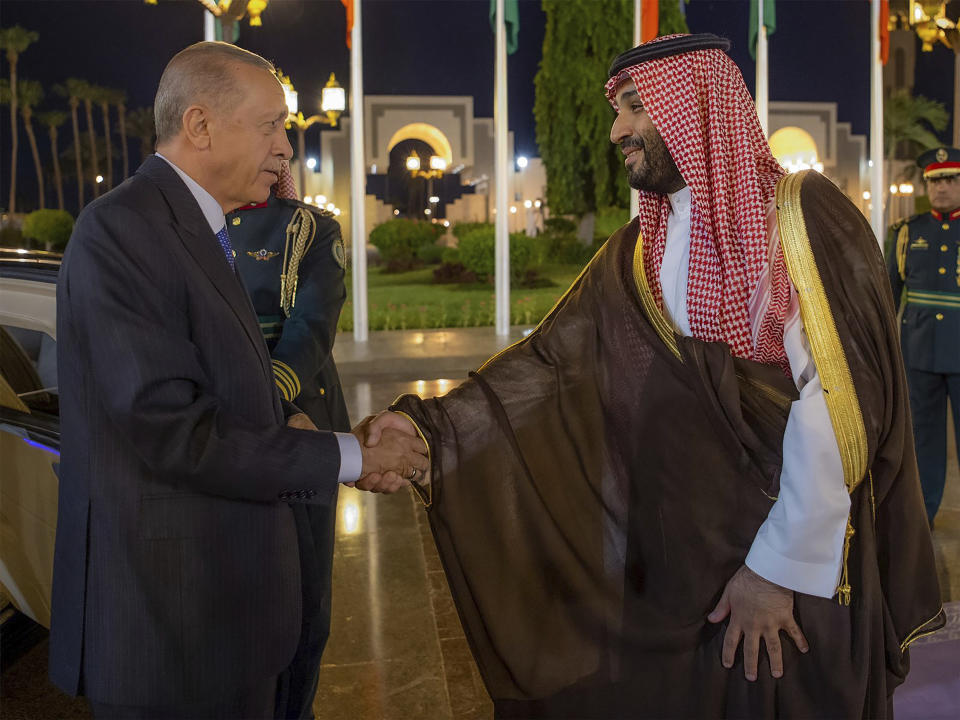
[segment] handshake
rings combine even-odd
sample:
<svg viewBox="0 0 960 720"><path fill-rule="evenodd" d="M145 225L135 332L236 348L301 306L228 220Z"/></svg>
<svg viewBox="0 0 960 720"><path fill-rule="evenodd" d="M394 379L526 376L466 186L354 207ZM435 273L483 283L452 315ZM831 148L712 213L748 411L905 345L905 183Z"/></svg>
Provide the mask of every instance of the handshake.
<svg viewBox="0 0 960 720"><path fill-rule="evenodd" d="M413 424L406 416L385 410L377 415L367 417L352 430L360 445L362 456L362 467L360 480L344 484L358 489L379 493L392 493L409 485L411 480L423 479L429 471L427 448ZM317 429L305 414L298 414L288 418L288 426L312 430Z"/></svg>

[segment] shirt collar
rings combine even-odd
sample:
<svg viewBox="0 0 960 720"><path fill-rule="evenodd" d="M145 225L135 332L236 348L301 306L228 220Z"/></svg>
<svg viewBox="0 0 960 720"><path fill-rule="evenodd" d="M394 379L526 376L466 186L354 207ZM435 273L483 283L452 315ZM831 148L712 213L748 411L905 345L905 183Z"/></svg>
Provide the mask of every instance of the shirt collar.
<svg viewBox="0 0 960 720"><path fill-rule="evenodd" d="M159 153L154 153L169 164L184 182L196 200L214 235L225 227L226 223L222 209L218 202L207 191L175 164Z"/></svg>
<svg viewBox="0 0 960 720"><path fill-rule="evenodd" d="M688 185L674 193L668 194L673 214L679 217L689 217L691 198L691 191Z"/></svg>

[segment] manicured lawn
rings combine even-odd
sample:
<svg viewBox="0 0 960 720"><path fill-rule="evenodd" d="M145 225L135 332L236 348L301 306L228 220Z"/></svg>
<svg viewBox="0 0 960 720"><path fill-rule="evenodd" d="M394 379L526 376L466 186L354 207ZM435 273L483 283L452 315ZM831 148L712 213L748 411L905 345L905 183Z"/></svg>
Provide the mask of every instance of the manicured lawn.
<svg viewBox="0 0 960 720"><path fill-rule="evenodd" d="M369 325L371 330L419 329L451 327L493 326L495 319L495 305L494 286L485 284L436 284L432 282L434 266L403 273L386 274L381 267L370 268L368 276L368 303ZM511 324L532 325L540 321L579 274L581 267L568 265L547 265L540 270L540 275L550 279L554 284L549 287L529 288L511 287ZM339 331L351 331L353 327L353 310L350 271L348 267L347 276L348 298L342 311L338 327Z"/></svg>

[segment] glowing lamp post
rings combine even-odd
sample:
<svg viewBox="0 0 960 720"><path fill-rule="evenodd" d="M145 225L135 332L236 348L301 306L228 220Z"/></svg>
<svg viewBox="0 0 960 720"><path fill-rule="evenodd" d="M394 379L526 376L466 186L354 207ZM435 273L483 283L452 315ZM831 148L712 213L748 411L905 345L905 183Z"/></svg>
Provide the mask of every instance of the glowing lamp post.
<svg viewBox="0 0 960 720"><path fill-rule="evenodd" d="M331 73L327 83L321 92L320 109L322 114L305 117L298 107L298 95L289 76L285 76L278 70L279 79L283 87L288 113L286 128L296 127L297 133L297 156L299 160L299 185L302 192L305 188L306 168L309 162L306 157L305 144L305 131L317 123L336 127L339 118L346 108L346 91L337 83L334 73Z"/></svg>

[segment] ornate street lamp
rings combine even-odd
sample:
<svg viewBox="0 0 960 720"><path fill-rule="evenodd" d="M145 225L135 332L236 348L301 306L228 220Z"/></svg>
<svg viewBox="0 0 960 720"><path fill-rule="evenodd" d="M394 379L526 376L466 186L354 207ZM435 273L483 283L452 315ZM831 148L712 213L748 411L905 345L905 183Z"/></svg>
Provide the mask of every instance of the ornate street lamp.
<svg viewBox="0 0 960 720"><path fill-rule="evenodd" d="M249 24L253 27L262 26L261 14L266 10L269 0L198 0L210 13L220 21L224 39L233 37L233 26L245 16L249 17ZM145 4L156 5L158 0L144 0Z"/></svg>
<svg viewBox="0 0 960 720"><path fill-rule="evenodd" d="M423 178L427 180L427 192L430 205L438 205L440 198L433 194L433 178L441 179L447 168L447 160L440 156L432 155L429 159L429 169L421 169L421 161L419 155L414 151L406 159L406 168L410 171L413 178ZM432 208L428 208L423 211L427 215L433 214Z"/></svg>
<svg viewBox="0 0 960 720"><path fill-rule="evenodd" d="M946 11L946 2L942 0L895 0L891 4L891 10L889 26L890 30L901 29L909 29L915 32L922 42L922 51L927 52L932 51L935 43L939 41L956 52L960 52L960 38L958 34L956 18L948 18Z"/></svg>
<svg viewBox="0 0 960 720"><path fill-rule="evenodd" d="M288 111L286 128L296 127L298 141L299 179L301 192L305 190L306 169L305 132L313 125L318 123L336 127L339 118L346 108L346 98L345 91L336 80L335 74L331 73L329 78L321 93L320 108L322 115L312 115L306 118L298 108L298 94L293 85L292 81L278 69L278 76L283 87Z"/></svg>
<svg viewBox="0 0 960 720"><path fill-rule="evenodd" d="M432 155L429 160L429 170L421 170L421 163L419 155L414 151L406 160L406 168L410 170L413 177L420 177L429 179L442 177L447 168L447 161L442 157L436 155Z"/></svg>
<svg viewBox="0 0 960 720"><path fill-rule="evenodd" d="M922 41L922 51L928 52L932 51L936 42L941 42L955 52L954 107L954 145L960 145L960 29L956 3L952 4L951 16L947 15L947 2L940 0L892 0L890 4L890 18L888 26L890 30L905 29L914 31Z"/></svg>

